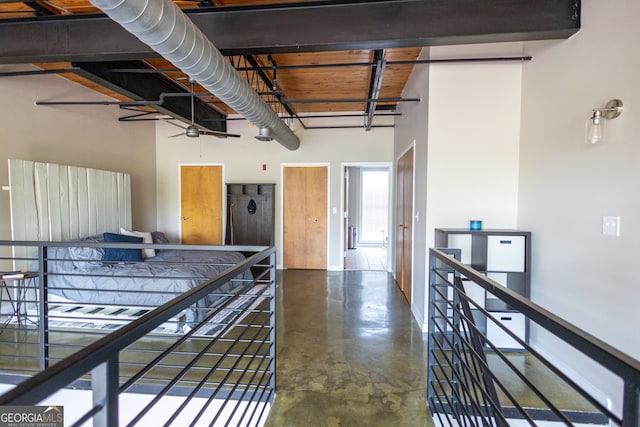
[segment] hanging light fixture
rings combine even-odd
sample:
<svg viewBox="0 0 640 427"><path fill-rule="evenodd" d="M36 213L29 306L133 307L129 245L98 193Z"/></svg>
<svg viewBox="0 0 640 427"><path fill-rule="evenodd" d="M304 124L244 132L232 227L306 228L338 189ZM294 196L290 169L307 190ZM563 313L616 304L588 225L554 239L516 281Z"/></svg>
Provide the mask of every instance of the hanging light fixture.
<svg viewBox="0 0 640 427"><path fill-rule="evenodd" d="M585 142L588 144L596 144L602 142L604 138L604 134L605 120L611 120L619 117L623 109L623 102L619 99L613 99L608 102L604 108L594 108L592 116L587 121Z"/></svg>
<svg viewBox="0 0 640 427"><path fill-rule="evenodd" d="M255 136L257 140L266 142L271 141L274 139L271 135L270 130L269 128L260 128L259 130L259 134Z"/></svg>

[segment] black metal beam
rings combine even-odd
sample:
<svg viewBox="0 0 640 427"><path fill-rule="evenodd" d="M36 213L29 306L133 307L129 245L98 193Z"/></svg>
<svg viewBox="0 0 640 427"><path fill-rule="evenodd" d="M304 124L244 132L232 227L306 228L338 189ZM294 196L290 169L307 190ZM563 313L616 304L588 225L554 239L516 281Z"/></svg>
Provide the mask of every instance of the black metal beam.
<svg viewBox="0 0 640 427"><path fill-rule="evenodd" d="M363 49L374 49L568 38L580 29L580 0L494 0L490 1L464 0L379 0L375 1L333 1L236 7L195 8L184 11L224 55L235 55ZM51 17L0 20L0 64L63 61L128 60L158 56L151 49L104 15L66 15Z"/></svg>
<svg viewBox="0 0 640 427"><path fill-rule="evenodd" d="M280 101L285 98L285 94L279 90L276 86L271 80L264 70L256 69L259 68L258 64L255 58L251 55L245 55L244 57L246 61L253 67L260 78L265 85L270 89L274 91L273 96ZM292 116L297 116L297 114L292 107L286 104L281 102L281 103L288 114ZM275 67L274 69L274 77L275 75Z"/></svg>
<svg viewBox="0 0 640 427"><path fill-rule="evenodd" d="M53 12L38 3L39 2L33 1L25 1L23 3L34 10L36 16L49 16L53 15Z"/></svg>
<svg viewBox="0 0 640 427"><path fill-rule="evenodd" d="M367 116L365 123L365 129L369 131L372 125L374 114L377 105L377 101L375 101L379 96L382 85L382 82L386 65L386 62L384 58L384 50L375 50L373 60L375 64L372 69L368 94L368 98L372 99L374 100L368 102L366 108L365 112Z"/></svg>
<svg viewBox="0 0 640 427"><path fill-rule="evenodd" d="M510 62L515 61L519 62L530 61L534 58L531 56L511 56L507 57L471 57L444 59L408 60L386 61L386 66L401 65L439 64L446 63L483 62ZM340 63L304 64L257 66L255 67L235 67L238 72L245 71L268 70L276 72L278 70L305 69L334 68L357 67L372 67L377 64L374 62L351 62L349 63ZM158 73L179 72L180 70L176 68L159 68L155 69L142 70L130 69L115 69L114 72L143 73ZM1 78L5 73L0 73Z"/></svg>
<svg viewBox="0 0 640 427"><path fill-rule="evenodd" d="M76 73L101 85L137 101L154 100L162 100L162 104L153 106L158 112L179 118L190 124L191 116L191 103L188 90L183 86L176 83L160 74L134 74L111 72L115 68L146 68L146 65L138 61L120 61L116 62L82 62L73 64L77 69ZM217 132L226 132L226 116L196 98L194 105L194 121L205 128ZM163 95L172 93L184 93L186 96L173 96L163 97Z"/></svg>

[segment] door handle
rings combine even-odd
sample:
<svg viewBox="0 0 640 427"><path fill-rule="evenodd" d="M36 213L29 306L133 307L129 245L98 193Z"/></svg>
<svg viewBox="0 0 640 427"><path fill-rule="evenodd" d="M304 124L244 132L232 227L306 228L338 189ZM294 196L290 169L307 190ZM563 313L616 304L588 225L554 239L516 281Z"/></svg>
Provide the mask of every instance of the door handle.
<svg viewBox="0 0 640 427"><path fill-rule="evenodd" d="M185 216L181 216L181 220L184 221L188 219L189 218Z"/></svg>

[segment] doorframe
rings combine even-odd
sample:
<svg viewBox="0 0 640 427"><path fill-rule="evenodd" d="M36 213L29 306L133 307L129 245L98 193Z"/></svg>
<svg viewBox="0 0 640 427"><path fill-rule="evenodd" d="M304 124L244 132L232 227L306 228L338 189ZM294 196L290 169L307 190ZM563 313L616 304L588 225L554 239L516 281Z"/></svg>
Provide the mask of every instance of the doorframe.
<svg viewBox="0 0 640 427"><path fill-rule="evenodd" d="M340 193L340 243L340 269L345 270L344 255L347 249L345 246L345 235L347 231L344 226L344 218L347 213L345 203L345 187L344 183L345 175L345 168L350 167L381 168L386 168L389 174L388 208L387 263L387 272L393 272L393 267L391 266L392 260L391 255L395 252L391 248L391 238L395 239L394 217L392 210L394 199L394 190L392 187L395 183L394 166L393 162L342 162L340 170Z"/></svg>
<svg viewBox="0 0 640 427"><path fill-rule="evenodd" d="M413 183L412 188L412 201L411 224L411 278L412 282L411 289L411 306L413 307L414 303L414 299L413 297L415 285L414 281L415 261L415 216L416 208L415 204L416 160L416 141L414 138L411 143L406 146L395 159L394 166L395 176L397 176L397 166L400 159L412 149L413 149L413 158L412 179ZM396 247L394 234L393 257L393 268L391 272L396 281L397 271L395 271L395 251ZM393 229L396 230L398 225L398 219L395 218L396 208L392 211L394 216L393 223ZM397 205L397 195L395 192L396 189L394 185L394 200ZM396 206L394 203L394 209Z"/></svg>
<svg viewBox="0 0 640 427"><path fill-rule="evenodd" d="M279 210L279 224L280 228L279 232L280 246L276 248L277 254L277 261L276 268L281 270L284 269L284 169L287 167L327 167L327 207L326 218L327 222L326 239L326 259L327 261L326 270L329 271L331 250L330 246L331 226L331 176L331 163L327 162L319 162L315 163L309 162L303 162L301 163L281 163L280 168L280 194L278 206Z"/></svg>
<svg viewBox="0 0 640 427"><path fill-rule="evenodd" d="M222 243L226 242L226 218L227 214L226 203L227 196L226 191L225 167L223 163L179 163L177 168L178 180L178 209L177 207L178 215L177 219L178 223L178 229L179 241L182 242L182 223L181 219L182 215L182 192L181 173L181 169L184 165L186 167L193 166L199 167L202 166L220 166L222 171L222 189L221 193L223 210L222 215Z"/></svg>

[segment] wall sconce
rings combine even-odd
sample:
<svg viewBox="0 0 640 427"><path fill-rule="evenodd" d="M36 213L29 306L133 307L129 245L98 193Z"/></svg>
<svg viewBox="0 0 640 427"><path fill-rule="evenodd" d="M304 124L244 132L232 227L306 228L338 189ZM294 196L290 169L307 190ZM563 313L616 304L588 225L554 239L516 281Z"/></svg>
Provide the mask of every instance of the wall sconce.
<svg viewBox="0 0 640 427"><path fill-rule="evenodd" d="M622 113L623 107L623 102L619 99L613 99L608 102L604 108L593 108L593 114L587 121L585 142L589 144L595 144L603 141L604 135L604 130L605 120L609 120L617 118Z"/></svg>

